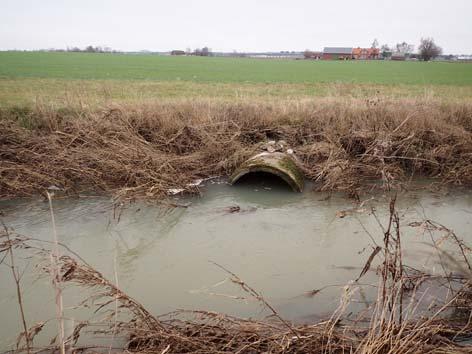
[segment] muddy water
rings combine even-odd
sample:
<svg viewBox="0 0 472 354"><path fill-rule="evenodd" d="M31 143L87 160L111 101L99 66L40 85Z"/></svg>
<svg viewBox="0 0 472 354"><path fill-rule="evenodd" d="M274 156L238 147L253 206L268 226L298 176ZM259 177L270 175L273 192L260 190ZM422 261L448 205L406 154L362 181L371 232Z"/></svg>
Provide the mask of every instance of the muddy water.
<svg viewBox="0 0 472 354"><path fill-rule="evenodd" d="M246 183L234 187L218 182L207 182L201 197L177 198L174 202L186 207L165 208L142 202L135 203L114 211L110 198L96 197L54 200L54 207L58 236L62 241L110 279L114 279L115 268L120 287L154 313L164 313L177 309L199 309L223 312L243 317L261 318L268 315L267 311L228 280L228 276L211 262L218 263L234 272L260 292L285 317L294 321L309 322L328 317L338 305L343 286L358 276L374 245L382 242L382 230L371 213L372 207L382 221L387 217L387 196L376 194L360 207L342 195L317 193L308 186L303 194L292 193L286 186L266 182ZM472 193L461 191L438 192L416 191L400 194L398 206L402 220L405 263L434 272L442 272L431 245L431 236L406 225L411 222L430 218L453 228L459 236L472 243ZM40 239L52 240L51 221L47 202L38 200L0 202L1 219L17 232ZM38 279L31 264L26 260L20 264L27 267L23 277L25 305L29 324L55 316L53 294L47 279ZM8 348L20 330L19 319L13 283L7 268L0 266L0 349ZM376 295L377 277L370 271L360 282L365 285L356 295L349 311L362 310ZM65 292L66 307L70 307L80 300L80 291L75 290ZM87 312L66 310L67 315L75 320L90 316ZM325 287L322 291L313 297L303 296L305 292Z"/></svg>

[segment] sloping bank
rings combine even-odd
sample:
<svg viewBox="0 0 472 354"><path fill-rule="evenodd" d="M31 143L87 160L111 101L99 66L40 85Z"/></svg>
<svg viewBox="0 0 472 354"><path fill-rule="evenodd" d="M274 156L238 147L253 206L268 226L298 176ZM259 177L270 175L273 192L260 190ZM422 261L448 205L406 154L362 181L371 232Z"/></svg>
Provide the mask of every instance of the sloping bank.
<svg viewBox="0 0 472 354"><path fill-rule="evenodd" d="M472 186L472 104L411 100L372 101L328 98L314 101L296 101L273 103L250 101L243 103L233 103L221 101L185 101L148 105L110 106L92 110L85 108L17 107L5 108L0 111L0 197L5 198L31 196L42 192L46 187L55 186L72 194L88 189L107 192L123 197L163 197L168 189L183 188L196 179L218 175L230 176L240 164L260 150L260 146L270 140L284 140L291 146L307 178L316 181L319 189L346 191L355 195L362 186L381 181L388 184L407 180L413 175L435 177L442 182Z"/></svg>

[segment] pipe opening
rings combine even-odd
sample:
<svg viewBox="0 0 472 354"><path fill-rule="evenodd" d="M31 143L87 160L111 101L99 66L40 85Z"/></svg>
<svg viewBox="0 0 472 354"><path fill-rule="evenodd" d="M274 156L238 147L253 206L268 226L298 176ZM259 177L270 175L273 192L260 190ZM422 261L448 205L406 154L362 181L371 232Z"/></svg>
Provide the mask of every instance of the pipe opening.
<svg viewBox="0 0 472 354"><path fill-rule="evenodd" d="M254 172L249 172L241 176L233 182L235 185L248 186L264 189L282 190L291 191L293 190L293 187L285 180L280 176L269 172L257 171L252 171Z"/></svg>
<svg viewBox="0 0 472 354"><path fill-rule="evenodd" d="M230 179L231 184L236 183L239 179L248 174L259 173L266 173L278 177L287 183L294 191L299 192L303 191L304 182L303 175L299 168L293 159L287 154L279 152L275 152L271 153L267 152L258 154L247 160L238 168L234 172Z"/></svg>

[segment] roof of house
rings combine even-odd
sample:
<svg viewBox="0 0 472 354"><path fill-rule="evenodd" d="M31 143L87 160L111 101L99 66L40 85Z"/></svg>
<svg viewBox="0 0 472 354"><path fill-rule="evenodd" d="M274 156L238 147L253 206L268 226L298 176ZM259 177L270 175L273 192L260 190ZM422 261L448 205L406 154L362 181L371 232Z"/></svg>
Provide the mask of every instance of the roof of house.
<svg viewBox="0 0 472 354"><path fill-rule="evenodd" d="M353 50L353 48L351 47L325 47L323 52L326 54L351 54Z"/></svg>
<svg viewBox="0 0 472 354"><path fill-rule="evenodd" d="M380 53L380 49L376 48L363 48L357 47L359 48L353 48L352 54L359 55L365 53L369 55L375 55Z"/></svg>

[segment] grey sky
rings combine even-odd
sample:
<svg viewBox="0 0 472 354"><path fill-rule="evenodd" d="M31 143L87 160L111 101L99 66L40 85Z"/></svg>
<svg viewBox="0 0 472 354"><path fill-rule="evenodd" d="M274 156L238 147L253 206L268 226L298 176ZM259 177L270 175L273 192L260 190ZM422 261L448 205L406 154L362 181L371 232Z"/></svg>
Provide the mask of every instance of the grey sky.
<svg viewBox="0 0 472 354"><path fill-rule="evenodd" d="M269 0L171 0L165 1L153 0L0 0L0 49L34 49L54 47L101 45L123 50L166 50L202 47L206 45L214 50L233 51L249 51L321 49L325 46L369 46L375 37L381 43L394 44L403 40L417 45L421 37L432 36L446 53L472 53L472 0L450 0L446 1L428 0Z"/></svg>

